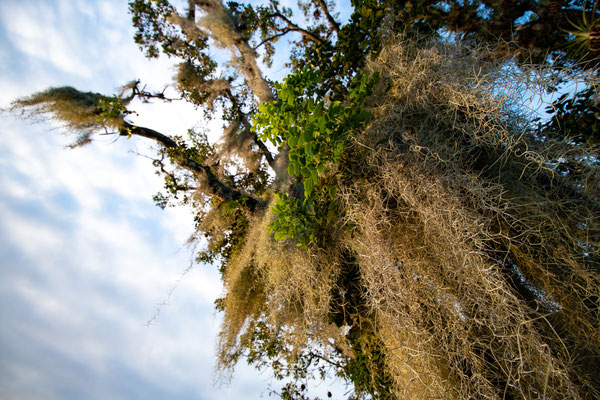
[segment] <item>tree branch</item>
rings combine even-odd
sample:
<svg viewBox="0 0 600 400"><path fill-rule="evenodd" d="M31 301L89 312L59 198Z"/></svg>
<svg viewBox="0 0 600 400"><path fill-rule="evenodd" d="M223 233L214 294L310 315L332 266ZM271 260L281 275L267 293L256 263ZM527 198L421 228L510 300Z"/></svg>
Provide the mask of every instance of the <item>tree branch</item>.
<svg viewBox="0 0 600 400"><path fill-rule="evenodd" d="M255 50L257 49L266 43L284 35L292 31L291 29L285 29L285 30L264 40L257 45L252 48Z"/></svg>
<svg viewBox="0 0 600 400"><path fill-rule="evenodd" d="M340 28L340 24L336 21L330 13L328 9L327 5L324 0L314 0L317 4L322 10L325 15L325 16L331 27L336 33L338 33Z"/></svg>
<svg viewBox="0 0 600 400"><path fill-rule="evenodd" d="M164 174L170 178L173 183L173 189L175 189L175 192L174 197L177 198L177 192L186 192L192 190L196 190L197 188L198 187L189 186L180 184L177 178L173 172L167 170L161 160L160 163L160 171Z"/></svg>
<svg viewBox="0 0 600 400"><path fill-rule="evenodd" d="M326 362L331 365L337 367L338 369L342 369L345 367L344 366L337 362L331 360L327 358L322 356L317 353L311 351L310 353L309 351L310 356L314 357Z"/></svg>
<svg viewBox="0 0 600 400"><path fill-rule="evenodd" d="M160 159L156 159L143 154L136 151L134 154L141 157L146 158L152 161L154 165L160 168L160 172L162 172L165 176L169 176L174 183L174 188L177 192L181 191L184 192L192 190L197 190L198 188L194 186L183 185L179 184L178 179L173 171L169 171L165 168L164 161L166 155L162 154ZM174 198L177 198L176 194Z"/></svg>
<svg viewBox="0 0 600 400"><path fill-rule="evenodd" d="M150 102L150 99L158 99L167 102L171 102L177 100L182 100L179 98L169 98L165 96L166 87L160 92L148 92L145 84L140 90L139 86L142 82L138 79L129 83L121 88L121 96L124 96L124 93L130 90L131 94L126 97L123 97L123 103L128 104L132 100L137 97L143 102L146 103Z"/></svg>
<svg viewBox="0 0 600 400"><path fill-rule="evenodd" d="M136 126L127 122L125 122L122 129L120 131L120 135L123 136L135 135L151 139L157 142L167 149L176 148L178 145L173 139L168 136L149 128L144 127Z"/></svg>
<svg viewBox="0 0 600 400"><path fill-rule="evenodd" d="M211 19L200 18L197 22L173 12L169 17L170 22L181 27L190 38L205 36L209 36L221 46L229 49L232 53L232 63L244 77L248 86L252 89L260 103L273 100L273 93L267 80L263 77L256 60L256 54L244 38L241 31L237 29L228 11L220 0L193 0L189 2L202 9ZM222 31L217 35L209 26L216 23ZM238 51L240 56L237 56Z"/></svg>
<svg viewBox="0 0 600 400"><path fill-rule="evenodd" d="M305 37L323 46L325 43L322 39L316 36L308 30L302 28L295 24L291 21L285 16L279 12L274 13L270 16L274 18L279 18L283 20L287 25L289 30L301 33Z"/></svg>
<svg viewBox="0 0 600 400"><path fill-rule="evenodd" d="M177 164L195 174L204 174L208 184L213 194L227 201L234 201L242 198L246 198L245 205L250 211L255 211L258 207L263 205L260 200L250 197L226 185L220 181L209 166L197 163L193 160L187 158L180 160L172 160ZM173 139L168 136L149 128L134 126L126 121L120 131L121 136L135 135L151 139L160 144L167 149L173 149L179 146Z"/></svg>
<svg viewBox="0 0 600 400"><path fill-rule="evenodd" d="M195 22L195 9L196 1L194 0L189 0L188 3L187 19L193 22Z"/></svg>
<svg viewBox="0 0 600 400"><path fill-rule="evenodd" d="M254 136L254 141L257 145L261 153L265 158L267 162L273 171L277 171L275 162L274 158L271 153L266 146L264 142L260 140L256 134Z"/></svg>
<svg viewBox="0 0 600 400"><path fill-rule="evenodd" d="M242 112L239 103L233 94L229 89L227 92L227 96L231 102L238 116L238 121L241 123L245 130L250 131L251 127L246 114ZM264 143L260 140L256 134L253 135L253 140L258 147L260 152L265 158L267 162L274 172L276 170L275 160L273 156Z"/></svg>

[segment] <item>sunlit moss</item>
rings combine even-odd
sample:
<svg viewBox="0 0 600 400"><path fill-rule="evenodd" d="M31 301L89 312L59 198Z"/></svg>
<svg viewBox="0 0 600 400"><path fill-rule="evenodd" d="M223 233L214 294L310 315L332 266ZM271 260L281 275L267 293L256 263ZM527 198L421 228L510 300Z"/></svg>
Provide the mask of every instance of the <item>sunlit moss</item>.
<svg viewBox="0 0 600 400"><path fill-rule="evenodd" d="M118 131L124 124L121 100L117 98L109 98L98 93L88 92L83 92L67 86L48 89L15 101L11 105L11 111L20 112L27 116L47 115L60 123L63 128L76 135L76 140L70 145L74 147L84 145L90 142L92 134L99 131Z"/></svg>

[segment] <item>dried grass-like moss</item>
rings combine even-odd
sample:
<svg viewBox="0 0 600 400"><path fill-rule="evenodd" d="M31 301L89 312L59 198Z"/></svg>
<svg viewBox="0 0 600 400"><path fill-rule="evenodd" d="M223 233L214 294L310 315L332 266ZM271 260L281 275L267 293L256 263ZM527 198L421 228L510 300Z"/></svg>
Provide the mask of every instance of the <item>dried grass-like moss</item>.
<svg viewBox="0 0 600 400"><path fill-rule="evenodd" d="M436 45L425 48L405 43L387 47L370 68L382 71L387 94L373 97L376 117L370 127L357 138L353 158L360 161L354 172L363 178L344 188L348 222L357 225L359 234L347 243L357 252L370 303L379 316L381 340L387 345L389 368L395 371L398 397L487 398L597 398L599 390L600 341L598 251L598 198L590 195L588 182L556 174L549 162L570 147L564 143L537 140L522 122L527 119L515 113L510 89L497 84L505 71L498 65L481 64L482 51L469 51L456 45Z"/></svg>
<svg viewBox="0 0 600 400"><path fill-rule="evenodd" d="M355 256L365 307L359 318L371 325L384 350L386 367L393 378L392 394L399 399L443 398L448 399L555 398L592 399L600 397L600 277L598 185L594 167L576 176L558 174L550 161L574 152L581 157L592 157L595 150L557 141L539 140L529 127L527 115L519 112L517 99L527 87L527 82L515 82L513 73L503 63L489 64L485 49L469 48L456 44L398 42L388 45L368 68L380 71L382 80L369 106L375 117L369 127L352 139L340 199L345 217L326 248L306 252L272 241L267 226L272 217L268 212L255 223L244 247L225 276L226 295L234 311L242 308L235 303L256 304L236 289L249 267L262 291L261 304L240 323L226 312L221 344L222 354L233 338L241 338L253 325L247 321L266 315L275 326L289 326L287 339L294 346L305 346L309 337L322 344L333 338L340 349L348 346L343 329L330 325L327 312L336 307L335 285L345 266L340 260L349 252Z"/></svg>
<svg viewBox="0 0 600 400"><path fill-rule="evenodd" d="M213 110L217 99L226 95L227 91L231 89L231 83L224 78L208 79L200 76L192 64L188 62L184 62L177 65L177 73L174 78L178 86L178 90L182 93L195 93L192 97L192 101L198 101L207 107L208 110Z"/></svg>
<svg viewBox="0 0 600 400"><path fill-rule="evenodd" d="M262 215L254 216L245 244L232 260L228 263L223 276L226 291L224 299L224 321L219 338L219 360L222 369L232 368L238 357L253 341L252 331L260 321L268 321L275 333L288 345L286 357L292 359L311 342L325 344L329 338L340 338L339 329L333 327L328 317L330 311L331 293L339 271L339 265L323 253L310 254L288 243L277 243L273 241L268 226L273 217L269 210Z"/></svg>
<svg viewBox="0 0 600 400"><path fill-rule="evenodd" d="M50 88L27 97L13 101L10 111L15 112L21 112L24 116L35 117L41 115L51 115L53 119L61 123L63 128L78 135L71 147L84 145L90 142L93 133L103 129L118 130L124 123L122 116L110 118L105 117L101 118L100 102L106 97L98 93L80 91L71 87Z"/></svg>

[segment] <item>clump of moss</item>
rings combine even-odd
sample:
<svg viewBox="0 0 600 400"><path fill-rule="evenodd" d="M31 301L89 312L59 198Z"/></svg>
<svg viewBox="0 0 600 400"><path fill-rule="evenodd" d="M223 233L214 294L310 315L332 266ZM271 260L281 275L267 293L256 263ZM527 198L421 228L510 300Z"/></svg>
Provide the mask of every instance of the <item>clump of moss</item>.
<svg viewBox="0 0 600 400"><path fill-rule="evenodd" d="M62 128L77 136L71 147L85 145L91 141L91 135L99 130L118 131L124 125L124 106L119 98L111 98L94 92L82 92L71 87L62 87L50 88L27 97L14 101L11 105L10 112L20 112L26 116L51 115L53 119L60 122Z"/></svg>
<svg viewBox="0 0 600 400"><path fill-rule="evenodd" d="M377 398L484 398L559 398L590 399L600 397L600 217L597 180L592 167L578 175L558 174L554 161L567 152L594 157L594 148L574 148L570 142L538 138L530 118L515 100L515 93L524 89L527 82L515 82L505 63L490 64L486 49L436 42L425 43L398 41L386 46L368 68L380 71L382 79L368 105L374 118L368 127L351 138L340 179L339 198L341 220L329 230L321 248L298 249L291 243L272 241L267 228L273 217L270 211L255 217L241 250L233 256L225 274L225 317L220 345L221 366L231 366L233 358L253 346L253 329L267 320L280 351L293 353L320 346L341 355L353 373L347 375ZM369 349L358 347L355 332L367 333ZM260 293L259 302L249 297L248 284ZM377 393L377 382L385 382L386 391Z"/></svg>

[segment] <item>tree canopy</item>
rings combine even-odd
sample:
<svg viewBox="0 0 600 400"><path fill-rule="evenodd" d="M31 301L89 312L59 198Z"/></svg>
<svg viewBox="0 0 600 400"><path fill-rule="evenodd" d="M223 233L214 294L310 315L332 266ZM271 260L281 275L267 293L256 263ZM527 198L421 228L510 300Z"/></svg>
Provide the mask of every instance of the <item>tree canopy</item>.
<svg viewBox="0 0 600 400"><path fill-rule="evenodd" d="M159 207L190 203L196 212L196 229L192 239L199 243L198 262L213 263L221 272L226 292L215 304L225 317L218 341L219 366L226 373L242 358L259 368L270 367L277 378L284 381L281 398L304 399L311 380L333 375L351 385L351 398L527 398L600 398L600 227L598 145L598 65L600 25L596 3L573 1L457 1L351 0L351 19L341 22L329 0L304 0L294 9L277 0L251 2L188 0L183 9L167 0L133 0L129 4L137 42L148 57L169 56L178 62L172 86L180 98L225 121L219 143L210 142L205 133L192 130L175 137L135 124L135 102L172 102L165 91L150 91L139 81L129 82L116 94L89 93L69 87L52 88L13 102L13 111L50 115L75 135L74 146L89 144L98 133L152 140L161 147L153 163L165 178L165 191L154 196ZM544 118L526 108L526 99L534 91L551 99ZM277 83L262 72L276 59L286 59L288 75Z"/></svg>

